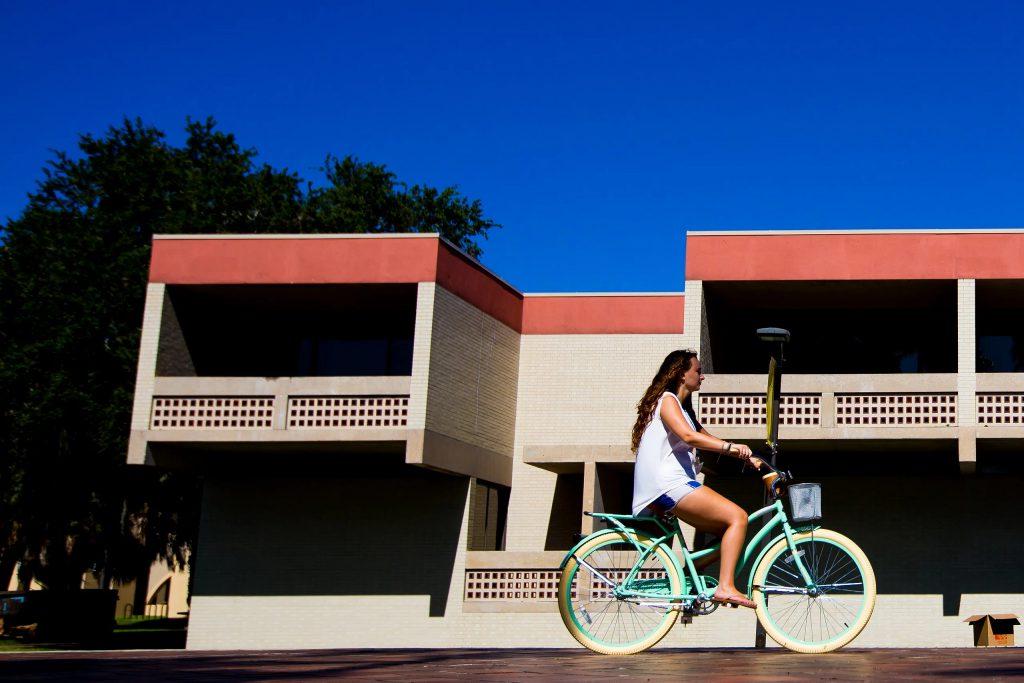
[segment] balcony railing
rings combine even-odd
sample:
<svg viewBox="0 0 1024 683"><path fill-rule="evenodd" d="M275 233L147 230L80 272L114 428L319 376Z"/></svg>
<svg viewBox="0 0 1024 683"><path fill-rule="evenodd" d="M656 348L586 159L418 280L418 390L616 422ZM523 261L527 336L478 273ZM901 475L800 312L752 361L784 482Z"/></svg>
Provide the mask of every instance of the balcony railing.
<svg viewBox="0 0 1024 683"><path fill-rule="evenodd" d="M765 394L702 394L700 403L701 409L701 421L707 425L766 425ZM780 399L780 425L819 425L821 416L821 394L783 394Z"/></svg>
<svg viewBox="0 0 1024 683"><path fill-rule="evenodd" d="M151 422L151 429L273 429L274 396L253 397L159 396L153 399Z"/></svg>
<svg viewBox="0 0 1024 683"><path fill-rule="evenodd" d="M836 426L891 427L948 426L957 425L957 393L851 393L847 394L833 394L832 424ZM702 393L700 400L702 422L709 426L762 426L766 424L764 394L706 394ZM823 394L782 394L780 402L780 426L820 426L824 423L822 411ZM1021 406L1017 405L1017 414L1019 420Z"/></svg>
<svg viewBox="0 0 1024 683"><path fill-rule="evenodd" d="M467 554L464 589L464 609L471 611L524 612L555 611L561 571L557 568L564 554L560 551L530 552L487 551L472 551ZM583 590L592 601L613 600L606 584L592 576L590 581L571 588L573 597L577 597L577 590ZM616 580L623 580L630 570L630 565L621 558L611 558L600 568L602 573ZM648 570L640 573L639 579L663 577L663 572Z"/></svg>
<svg viewBox="0 0 1024 683"><path fill-rule="evenodd" d="M496 602L525 601L531 602L544 601L554 602L557 598L557 592L561 571L556 568L536 569L518 569L497 568L493 569L466 569L464 601L492 601Z"/></svg>
<svg viewBox="0 0 1024 683"><path fill-rule="evenodd" d="M1024 392L1011 392L1009 393L978 393L977 399L978 425L1024 425Z"/></svg>
<svg viewBox="0 0 1024 683"><path fill-rule="evenodd" d="M870 394L836 394L835 399L835 425L870 426L948 426L957 424L957 393L918 394L872 393Z"/></svg>
<svg viewBox="0 0 1024 683"><path fill-rule="evenodd" d="M150 430L222 431L227 430L367 430L405 427L408 422L410 377L281 378L174 378L156 378L151 413Z"/></svg>
<svg viewBox="0 0 1024 683"><path fill-rule="evenodd" d="M847 430L851 429L952 427L958 424L957 403L957 374L948 374L884 375L787 375L783 381L784 392L780 398L780 427L797 429L792 435L813 438L824 430ZM765 425L765 377L753 375L714 375L709 377L700 395L700 420L708 426L740 428L742 432Z"/></svg>

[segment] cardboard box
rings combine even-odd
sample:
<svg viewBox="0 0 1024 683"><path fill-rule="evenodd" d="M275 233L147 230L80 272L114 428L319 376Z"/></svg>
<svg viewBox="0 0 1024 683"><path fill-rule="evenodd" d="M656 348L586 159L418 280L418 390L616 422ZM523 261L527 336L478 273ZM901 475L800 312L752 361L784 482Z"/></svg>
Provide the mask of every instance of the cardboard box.
<svg viewBox="0 0 1024 683"><path fill-rule="evenodd" d="M1002 646L1014 646L1014 626L1021 624L1015 614L986 614L984 615L973 615L963 621L973 624L975 646L981 647Z"/></svg>

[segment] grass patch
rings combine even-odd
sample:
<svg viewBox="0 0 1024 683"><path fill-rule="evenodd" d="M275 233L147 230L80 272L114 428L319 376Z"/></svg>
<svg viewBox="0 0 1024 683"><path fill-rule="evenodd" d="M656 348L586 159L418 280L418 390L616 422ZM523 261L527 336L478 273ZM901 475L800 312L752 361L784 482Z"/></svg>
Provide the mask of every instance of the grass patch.
<svg viewBox="0 0 1024 683"><path fill-rule="evenodd" d="M13 638L5 637L0 637L0 653L11 653L35 651L47 649L50 649L39 644L22 642Z"/></svg>

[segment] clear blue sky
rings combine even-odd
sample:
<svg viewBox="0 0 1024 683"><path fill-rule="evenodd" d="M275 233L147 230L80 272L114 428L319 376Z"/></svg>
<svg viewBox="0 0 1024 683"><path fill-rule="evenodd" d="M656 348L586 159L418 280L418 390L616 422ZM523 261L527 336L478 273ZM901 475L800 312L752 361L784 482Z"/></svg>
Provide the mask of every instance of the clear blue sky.
<svg viewBox="0 0 1024 683"><path fill-rule="evenodd" d="M690 228L1004 227L1024 225L1024 2L728 3L257 2L6 2L0 5L0 218L17 215L52 149L71 149L80 132L98 132L125 116L138 116L180 138L185 117L211 115L274 166L287 166L310 178L327 152L385 163L405 181L457 185L505 227L484 244L484 263L523 291L680 291L683 286L684 230Z"/></svg>

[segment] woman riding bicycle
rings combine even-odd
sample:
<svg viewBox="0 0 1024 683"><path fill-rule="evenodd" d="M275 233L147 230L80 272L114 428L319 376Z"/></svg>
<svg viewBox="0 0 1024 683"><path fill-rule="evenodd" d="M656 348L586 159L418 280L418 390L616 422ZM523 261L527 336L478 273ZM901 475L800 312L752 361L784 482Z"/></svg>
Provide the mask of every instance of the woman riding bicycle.
<svg viewBox="0 0 1024 683"><path fill-rule="evenodd" d="M697 421L692 406L692 393L698 391L703 380L701 364L694 351L678 350L668 354L638 405L638 416L632 432L632 448L636 455L634 482L633 515L649 512L660 514L671 513L700 531L721 536L720 575L713 602L755 608L754 603L735 587L734 571L745 539L748 519L746 513L737 505L696 480L700 467L696 449L723 453L741 459L759 470L763 464L746 445L727 442L712 435Z"/></svg>

